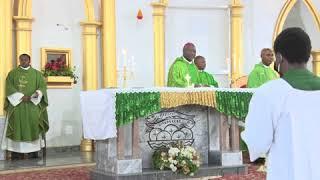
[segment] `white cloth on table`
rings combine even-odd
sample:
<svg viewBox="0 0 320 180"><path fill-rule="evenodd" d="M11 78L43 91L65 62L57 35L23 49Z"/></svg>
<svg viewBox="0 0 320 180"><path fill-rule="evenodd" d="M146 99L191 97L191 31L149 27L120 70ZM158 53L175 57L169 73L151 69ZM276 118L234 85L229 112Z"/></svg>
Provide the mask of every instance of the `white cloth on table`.
<svg viewBox="0 0 320 180"><path fill-rule="evenodd" d="M115 115L116 111L115 106L116 95L115 91L102 89L103 90L89 91L83 91L80 95L81 109L83 124L83 130L84 138L88 139L101 140L112 138L117 136L116 119Z"/></svg>
<svg viewBox="0 0 320 180"><path fill-rule="evenodd" d="M320 173L319 168L320 156L319 152L320 144L318 137L320 137L320 118L316 118L319 111L318 105L320 101L320 91L303 91L294 89L285 80L279 79L267 83L256 90L251 100L245 126L245 130L241 135L243 139L247 144L249 151L251 162L263 155L267 154L268 161L267 168L267 180L316 180L320 179Z"/></svg>

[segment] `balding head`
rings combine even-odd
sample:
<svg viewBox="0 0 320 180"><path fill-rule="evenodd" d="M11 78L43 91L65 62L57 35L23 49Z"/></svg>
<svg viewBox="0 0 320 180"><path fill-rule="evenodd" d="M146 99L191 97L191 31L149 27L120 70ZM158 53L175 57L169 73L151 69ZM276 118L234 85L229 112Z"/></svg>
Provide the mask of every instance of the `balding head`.
<svg viewBox="0 0 320 180"><path fill-rule="evenodd" d="M183 55L188 61L192 61L195 58L196 54L196 49L194 44L192 43L186 43L183 48Z"/></svg>

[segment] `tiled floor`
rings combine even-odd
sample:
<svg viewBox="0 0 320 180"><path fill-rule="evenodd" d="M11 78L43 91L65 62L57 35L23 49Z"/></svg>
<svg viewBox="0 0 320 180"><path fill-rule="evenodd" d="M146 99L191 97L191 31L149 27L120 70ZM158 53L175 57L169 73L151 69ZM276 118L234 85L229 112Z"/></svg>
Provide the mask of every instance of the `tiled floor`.
<svg viewBox="0 0 320 180"><path fill-rule="evenodd" d="M90 152L56 152L54 153L48 153L45 160L42 158L25 160L5 161L0 161L0 174L2 170L3 171L24 169L35 168L44 168L57 166L74 165L87 164L91 164L95 163L95 157L94 153Z"/></svg>

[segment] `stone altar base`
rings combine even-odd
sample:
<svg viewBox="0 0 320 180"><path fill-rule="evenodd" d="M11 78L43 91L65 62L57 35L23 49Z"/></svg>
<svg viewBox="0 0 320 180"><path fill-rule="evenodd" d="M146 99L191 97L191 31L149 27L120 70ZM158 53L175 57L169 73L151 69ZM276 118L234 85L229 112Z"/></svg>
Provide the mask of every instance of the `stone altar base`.
<svg viewBox="0 0 320 180"><path fill-rule="evenodd" d="M94 170L90 172L90 175L91 179L96 180L173 180L180 179L199 178L201 177L220 176L232 174L237 174L241 175L242 174L246 174L248 170L248 167L244 165L232 166L228 167L218 166L205 166L205 165L200 167L199 171L194 175L196 176L186 176L177 174L170 171L164 171L148 169L143 169L142 173L129 174L119 175L119 174L103 172L98 170Z"/></svg>
<svg viewBox="0 0 320 180"><path fill-rule="evenodd" d="M196 177L204 177L222 175L227 173L232 174L246 173L246 169L242 162L242 153L239 149L239 128L236 119L222 114L211 108L195 105L186 105L160 111L145 118L139 119L130 124L118 128L117 137L105 140L96 140L96 167L91 174L91 179L167 179L191 178L190 177L178 175L169 171L149 170L153 167L152 162L152 154L157 149L162 148L177 142L182 142L186 145L191 145L199 152L202 166Z"/></svg>

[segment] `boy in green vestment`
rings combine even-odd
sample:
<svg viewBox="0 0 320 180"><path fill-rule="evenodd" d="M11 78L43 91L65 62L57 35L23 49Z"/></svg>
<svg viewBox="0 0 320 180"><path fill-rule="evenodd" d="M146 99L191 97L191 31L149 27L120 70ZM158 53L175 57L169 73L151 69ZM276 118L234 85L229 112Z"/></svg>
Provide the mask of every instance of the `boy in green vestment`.
<svg viewBox="0 0 320 180"><path fill-rule="evenodd" d="M307 63L310 57L311 49L311 42L309 36L300 28L288 28L281 32L276 39L274 43L274 50L276 54L275 70L280 73L281 79L267 83L257 90L250 101L249 112L246 119L246 127L245 131L242 135L250 147L251 161L255 160L257 158L257 154L267 154L268 158L271 158L268 169L272 169L270 174L276 174L273 179L278 179L282 176L287 176L291 166L286 166L280 165L286 169L274 172L279 167L279 163L291 164L293 163L292 158L282 160L281 158L277 163L274 157L284 157L284 154L290 154L288 150L279 149L279 139L283 139L284 136L294 136L289 127L280 128L279 125L273 123L283 121L278 119L285 117L291 117L287 114L281 111L282 105L284 105L289 91L292 89L304 90L300 92L308 93L307 91L320 91L320 77L315 75L307 69ZM317 168L311 164L309 169L315 169ZM309 147L306 147L306 152L310 151ZM303 161L308 163L310 166L310 161ZM275 151L277 151L278 155L275 155ZM273 127L268 130L267 131L268 127ZM311 171L307 171L309 175ZM291 180L294 176L290 176ZM302 107L307 109L309 107ZM282 156L280 152L284 153Z"/></svg>
<svg viewBox="0 0 320 180"><path fill-rule="evenodd" d="M32 158L37 158L38 152L44 145L42 138L49 128L47 112L46 108L48 107L47 88L44 78L41 73L30 66L30 56L26 54L19 55L20 66L10 71L6 79L6 96L4 108L7 116L6 121L6 125L2 141L2 149L7 150L12 152L12 159L21 159L25 155L21 153L28 153L28 156Z"/></svg>
<svg viewBox="0 0 320 180"><path fill-rule="evenodd" d="M269 81L278 78L278 75L270 66L274 59L274 55L271 49L267 48L264 48L261 52L261 57L262 61L258 64L256 64L254 68L250 74L249 74L247 86L249 88L256 88Z"/></svg>
<svg viewBox="0 0 320 180"><path fill-rule="evenodd" d="M176 58L176 59L169 69L167 86L170 87L198 87L199 85L199 77L198 70L193 61L194 58L196 54L196 50L195 45L191 43L188 43L184 45L183 50L183 56L181 57Z"/></svg>
<svg viewBox="0 0 320 180"><path fill-rule="evenodd" d="M215 82L214 76L210 74L205 71L204 70L206 66L206 62L204 57L202 56L196 56L194 62L197 67L199 71L199 82L201 86L210 87L210 86L217 87L218 87L218 84L216 80Z"/></svg>

